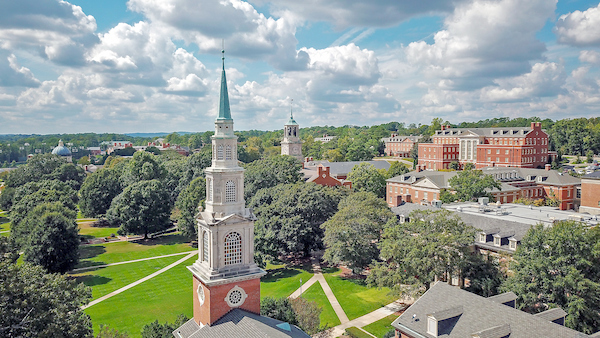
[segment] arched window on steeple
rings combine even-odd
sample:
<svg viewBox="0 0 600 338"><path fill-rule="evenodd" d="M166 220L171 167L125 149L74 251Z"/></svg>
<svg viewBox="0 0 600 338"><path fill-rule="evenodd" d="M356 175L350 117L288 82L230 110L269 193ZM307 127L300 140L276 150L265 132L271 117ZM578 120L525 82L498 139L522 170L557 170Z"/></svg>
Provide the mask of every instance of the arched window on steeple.
<svg viewBox="0 0 600 338"><path fill-rule="evenodd" d="M232 232L225 236L224 251L224 255L225 265L229 265L238 264L242 263L242 240L240 234L236 232Z"/></svg>
<svg viewBox="0 0 600 338"><path fill-rule="evenodd" d="M223 160L223 145L219 144L221 145L218 145L217 150L217 160Z"/></svg>
<svg viewBox="0 0 600 338"><path fill-rule="evenodd" d="M204 231L203 238L203 261L209 262L209 238L208 231Z"/></svg>
<svg viewBox="0 0 600 338"><path fill-rule="evenodd" d="M225 159L228 160L232 160L232 147L229 145L227 145L225 149Z"/></svg>
<svg viewBox="0 0 600 338"><path fill-rule="evenodd" d="M232 181L227 181L225 187L225 202L236 202L236 186L234 182Z"/></svg>

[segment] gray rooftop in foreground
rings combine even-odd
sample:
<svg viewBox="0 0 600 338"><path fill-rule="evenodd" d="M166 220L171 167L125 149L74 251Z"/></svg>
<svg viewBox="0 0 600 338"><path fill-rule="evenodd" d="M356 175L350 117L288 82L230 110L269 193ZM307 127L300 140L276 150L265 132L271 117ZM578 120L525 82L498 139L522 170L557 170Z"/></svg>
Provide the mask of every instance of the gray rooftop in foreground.
<svg viewBox="0 0 600 338"><path fill-rule="evenodd" d="M187 322L173 332L174 337L179 338L237 338L241 337L250 338L286 338L290 337L295 338L307 338L311 337L294 325L290 325L290 331L276 326L285 322L271 318L252 313L241 309L234 309L229 312L211 325L200 328L200 326L192 319Z"/></svg>
<svg viewBox="0 0 600 338"><path fill-rule="evenodd" d="M510 329L510 338L546 338L550 337L567 338L581 338L590 336L554 323L539 316L535 316L447 284L443 282L437 282L399 317L391 325L408 333L415 337L433 337L427 333L427 315L433 313L462 306L463 310L450 332L438 337L455 338L467 338L476 333L483 333L482 337L489 337L491 333L505 332L508 325Z"/></svg>

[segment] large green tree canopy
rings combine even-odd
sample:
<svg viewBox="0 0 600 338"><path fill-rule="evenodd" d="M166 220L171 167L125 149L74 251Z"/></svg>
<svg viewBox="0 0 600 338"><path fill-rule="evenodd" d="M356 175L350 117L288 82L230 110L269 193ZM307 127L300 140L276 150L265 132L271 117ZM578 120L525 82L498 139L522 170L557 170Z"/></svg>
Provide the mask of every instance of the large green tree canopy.
<svg viewBox="0 0 600 338"><path fill-rule="evenodd" d="M547 228L540 224L530 229L522 241L513 257L514 261L511 267L513 275L509 277L501 287L502 291L513 291L518 297L517 304L519 308L531 313L541 312L554 307L560 307L567 312L565 325L576 330L589 334L594 333L600 328L600 231L597 227L589 228L583 223L571 221L561 221Z"/></svg>
<svg viewBox="0 0 600 338"><path fill-rule="evenodd" d="M374 193L378 197L385 197L386 179L383 172L375 168L375 166L369 163L363 162L354 166L348 174L347 179L352 182L352 189L357 192L361 191Z"/></svg>
<svg viewBox="0 0 600 338"><path fill-rule="evenodd" d="M462 201L470 201L482 197L489 197L491 201L494 199L490 191L494 189L501 190L500 184L490 175L486 175L480 170L466 168L462 171L458 172L456 176L450 178L448 182L453 192L445 190L440 194L440 200L445 203L449 203L457 200Z"/></svg>
<svg viewBox="0 0 600 338"><path fill-rule="evenodd" d="M169 220L171 208L169 192L164 189L164 185L158 180L150 180L133 183L114 199L107 213L107 219L113 224L120 224L120 231L123 233L144 235L144 239L151 233L167 229L171 225Z"/></svg>
<svg viewBox="0 0 600 338"><path fill-rule="evenodd" d="M123 191L120 179L115 171L110 169L101 169L87 177L80 190L80 200L79 207L83 214L88 217L98 217L106 214L113 199Z"/></svg>
<svg viewBox="0 0 600 338"><path fill-rule="evenodd" d="M307 255L314 249L322 249L323 230L320 225L336 212L339 201L346 192L340 189L321 186L313 183L297 183L295 184L280 184L271 188L259 190L249 203L249 207L253 208L258 219L255 224L255 245L258 252L275 257L282 255L296 254L301 252Z"/></svg>
<svg viewBox="0 0 600 338"><path fill-rule="evenodd" d="M284 156L279 155L255 161L244 166L245 170L244 176L245 180L244 184L245 188L245 197L248 201L260 189L273 187L281 183L293 183L298 182L302 179L302 175L300 171L302 167L301 163L296 159L290 156Z"/></svg>

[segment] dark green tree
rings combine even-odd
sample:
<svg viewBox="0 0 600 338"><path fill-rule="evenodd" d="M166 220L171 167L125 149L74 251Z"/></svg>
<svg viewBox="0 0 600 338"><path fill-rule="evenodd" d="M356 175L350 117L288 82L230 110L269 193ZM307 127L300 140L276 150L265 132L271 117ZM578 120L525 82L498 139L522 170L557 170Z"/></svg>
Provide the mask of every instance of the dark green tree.
<svg viewBox="0 0 600 338"><path fill-rule="evenodd" d="M4 187L0 192L0 209L7 211L11 209L13 202L14 196L16 192L16 189L11 187Z"/></svg>
<svg viewBox="0 0 600 338"><path fill-rule="evenodd" d="M459 170L460 168L460 163L457 161L452 161L449 166L449 168L455 170Z"/></svg>
<svg viewBox="0 0 600 338"><path fill-rule="evenodd" d="M0 252L0 306L0 335L4 337L92 337L92 325L90 317L80 308L91 300L91 289L83 284L78 283L59 274L49 274L42 267L28 263L16 264L15 259L19 256L8 252ZM0 238L0 250L7 250L8 246L5 238Z"/></svg>
<svg viewBox="0 0 600 338"><path fill-rule="evenodd" d="M462 280L468 279L470 281L469 286L465 288L468 291L484 297L489 297L497 294L501 284L504 280L504 277L497 263L488 256L484 256L477 253L474 253L464 257L468 258L462 270Z"/></svg>
<svg viewBox="0 0 600 338"><path fill-rule="evenodd" d="M446 210L432 211L419 211L411 212L409 222L402 223L396 220L392 220L385 229L380 242L380 257L383 263L372 264L371 273L367 278L367 282L371 285L391 287L397 294L410 293L423 288L429 289L430 283L436 279L447 280L452 276L460 276L475 237L476 230L462 222L460 218ZM408 290L402 285L410 285L412 290Z"/></svg>
<svg viewBox="0 0 600 338"><path fill-rule="evenodd" d="M85 179L86 175L83 169L71 163L64 163L59 167L54 170L48 177L48 179L53 179L68 183L74 190L78 190Z"/></svg>
<svg viewBox="0 0 600 338"><path fill-rule="evenodd" d="M311 183L298 183L294 184L281 184L272 188L259 190L249 203L248 207L253 208L258 219L255 224L255 247L258 252L274 257L281 255L292 255L300 253L307 255L313 250L323 249L323 230L320 226L337 211L338 202L346 192L335 188L326 187Z"/></svg>
<svg viewBox="0 0 600 338"><path fill-rule="evenodd" d="M363 191L366 192L370 192L381 198L385 197L386 181L385 182L386 177L382 172L375 168L375 166L369 163L364 162L354 166L348 174L347 179L352 182L352 190L359 192Z"/></svg>
<svg viewBox="0 0 600 338"><path fill-rule="evenodd" d="M80 196L79 207L82 213L87 217L100 217L106 214L113 199L123 191L120 180L116 172L110 169L101 169L87 177L82 186L79 192Z"/></svg>
<svg viewBox="0 0 600 338"><path fill-rule="evenodd" d="M79 258L79 243L78 226L73 220L57 212L50 212L44 214L35 225L28 237L27 243L23 245L23 257L24 261L39 265L45 268L48 272L55 273L64 273L69 271L77 265Z"/></svg>
<svg viewBox="0 0 600 338"><path fill-rule="evenodd" d="M290 156L281 156L280 155L258 160L250 163L244 166L246 170L244 174L245 178L245 197L248 201L260 189L273 187L281 183L294 183L298 182L302 179L302 175L300 171L302 167L301 163L296 159Z"/></svg>
<svg viewBox="0 0 600 338"><path fill-rule="evenodd" d="M175 206L179 209L179 216L177 219L177 226L183 235L189 238L197 238L197 222L195 217L198 213L198 206L204 203L206 192L206 183L204 178L200 177L195 179L180 193Z"/></svg>
<svg viewBox="0 0 600 338"><path fill-rule="evenodd" d="M148 234L166 229L171 225L169 220L171 208L169 193L164 189L164 185L158 180L151 180L134 183L129 186L113 200L107 214L107 219L114 225L120 224L120 232L130 234L143 234L145 239L148 239Z"/></svg>
<svg viewBox="0 0 600 338"><path fill-rule="evenodd" d="M390 167L387 172L387 173L384 178L392 178L403 174L408 172L409 170L407 166L401 162L399 161L392 161Z"/></svg>
<svg viewBox="0 0 600 338"><path fill-rule="evenodd" d="M298 297L298 298L291 300L292 307L296 316L298 322L298 326L305 332L310 335L317 333L320 329L320 316L322 309L316 302L307 300L302 297Z"/></svg>
<svg viewBox="0 0 600 338"><path fill-rule="evenodd" d="M325 229L324 243L326 247L324 259L329 262L335 264L346 263L354 273L360 273L374 260L379 257L379 250L377 246L382 232L387 222L394 218L394 214L388 209L386 202L370 192L358 192L350 195L340 202L338 212L321 226Z"/></svg>
<svg viewBox="0 0 600 338"><path fill-rule="evenodd" d="M531 228L521 242L514 255L514 261L511 267L513 274L502 284L501 291L512 291L518 296L517 305L520 309L532 313L541 312L554 307L559 307L567 312L565 325L571 328L587 334L595 333L600 326L600 286L599 282L600 278L600 230L596 228L588 228L585 224L572 221L561 221L550 227L546 227L540 224Z"/></svg>
<svg viewBox="0 0 600 338"><path fill-rule="evenodd" d="M13 226L18 224L28 213L32 209L41 204L49 202L60 202L69 209L76 210L76 204L78 200L77 192L70 187L67 183L56 180L45 180L37 182L30 182L18 188L13 199L13 205L9 216Z"/></svg>
<svg viewBox="0 0 600 338"><path fill-rule="evenodd" d="M166 172L165 168L155 155L147 152L136 152L131 160L127 164L123 171L122 182L127 186L142 181L157 179L161 180L165 178Z"/></svg>
<svg viewBox="0 0 600 338"><path fill-rule="evenodd" d="M129 335L125 332L120 332L116 329L111 327L108 325L100 324L99 327L98 332L95 338L129 338Z"/></svg>
<svg viewBox="0 0 600 338"><path fill-rule="evenodd" d="M21 221L12 225L11 230L11 238L17 246L17 247L22 248L30 244L30 236L36 227L40 225L41 220L44 215L50 213L57 213L64 216L70 221L75 222L76 216L76 210L65 207L61 202L46 202L38 205L31 209Z"/></svg>
<svg viewBox="0 0 600 338"><path fill-rule="evenodd" d="M493 196L490 191L493 189L501 190L500 184L490 175L486 175L480 170L475 170L465 169L465 170L458 172L456 176L451 177L448 181L449 184L454 193L447 192L446 194L440 194L440 200L445 203L449 203L456 200L463 201L469 201L474 200L480 197L488 197L493 201Z"/></svg>
<svg viewBox="0 0 600 338"><path fill-rule="evenodd" d="M291 300L285 297L280 298L266 297L261 300L260 305L260 314L271 318L286 322L292 325L298 325L298 322L296 318L296 315L293 309Z"/></svg>
<svg viewBox="0 0 600 338"><path fill-rule="evenodd" d="M38 154L27 160L27 165L18 167L17 169L11 171L5 180L8 187L18 187L26 184L26 183L48 179L50 175L54 172L54 170L59 168L66 163L64 159L56 155L50 154Z"/></svg>
<svg viewBox="0 0 600 338"><path fill-rule="evenodd" d="M151 153L155 155L160 155L161 153L159 149L157 147L153 146L150 146L146 148L145 151Z"/></svg>
<svg viewBox="0 0 600 338"><path fill-rule="evenodd" d="M173 331L178 328L189 320L184 314L180 314L177 318L173 323L165 322L164 324L160 324L158 320L146 325L142 328L141 335L142 338L173 338Z"/></svg>

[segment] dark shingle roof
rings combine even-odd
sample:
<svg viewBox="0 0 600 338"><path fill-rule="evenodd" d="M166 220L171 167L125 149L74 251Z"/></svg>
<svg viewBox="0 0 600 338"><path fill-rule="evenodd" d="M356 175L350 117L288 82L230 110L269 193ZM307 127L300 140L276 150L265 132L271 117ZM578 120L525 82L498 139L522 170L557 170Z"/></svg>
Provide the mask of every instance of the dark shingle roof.
<svg viewBox="0 0 600 338"><path fill-rule="evenodd" d="M437 282L399 317L391 325L404 332L414 332L410 336L433 337L427 333L427 315L437 311L459 306L463 306L463 312L457 320L449 333L442 337L453 338L460 338L471 337L478 332L483 337L496 337L491 334L500 334L510 328L510 338L545 338L550 337L567 338L586 337L590 336L541 318L493 301L442 282Z"/></svg>
<svg viewBox="0 0 600 338"><path fill-rule="evenodd" d="M192 319L193 325L189 321L172 333L177 338L212 338L216 337L223 338L237 338L241 337L250 338L286 338L290 337L297 338L307 338L311 337L294 325L290 325L290 331L276 325L285 323L284 322L271 318L252 313L241 309L234 309L229 312L211 325L200 328ZM196 330L189 334L195 324ZM183 335L185 333L190 335Z"/></svg>
<svg viewBox="0 0 600 338"><path fill-rule="evenodd" d="M582 177L584 179L600 179L600 171L595 171Z"/></svg>

